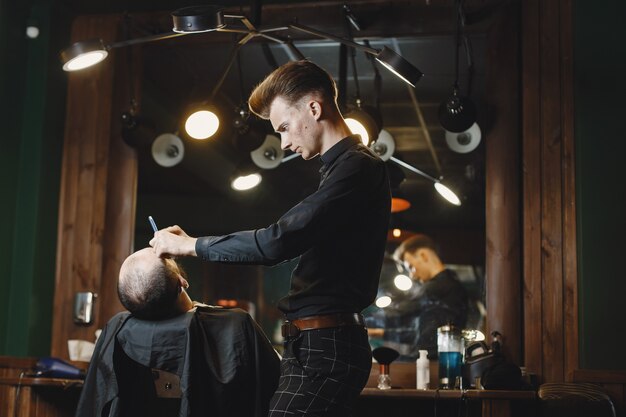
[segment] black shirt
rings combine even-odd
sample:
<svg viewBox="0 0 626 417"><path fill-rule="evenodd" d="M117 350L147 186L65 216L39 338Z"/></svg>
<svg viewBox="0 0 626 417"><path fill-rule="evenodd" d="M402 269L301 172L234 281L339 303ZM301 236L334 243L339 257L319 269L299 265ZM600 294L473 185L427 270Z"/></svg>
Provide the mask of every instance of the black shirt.
<svg viewBox="0 0 626 417"><path fill-rule="evenodd" d="M447 324L451 324L461 329L465 327L467 321L469 301L467 292L454 271L445 269L423 285L417 299L419 322L419 330L416 344L419 349L425 349L429 351L429 357L434 357L437 353L437 328Z"/></svg>
<svg viewBox="0 0 626 417"><path fill-rule="evenodd" d="M383 161L359 141L357 136L350 136L337 143L322 156L321 180L318 190L288 211L275 223L266 228L233 233L228 235L202 237L197 240L196 253L206 261L272 265L301 256L291 278L291 287L288 295L280 300L278 306L290 319L314 315L342 312L360 312L375 300L385 247L390 214L391 197L387 172Z"/></svg>

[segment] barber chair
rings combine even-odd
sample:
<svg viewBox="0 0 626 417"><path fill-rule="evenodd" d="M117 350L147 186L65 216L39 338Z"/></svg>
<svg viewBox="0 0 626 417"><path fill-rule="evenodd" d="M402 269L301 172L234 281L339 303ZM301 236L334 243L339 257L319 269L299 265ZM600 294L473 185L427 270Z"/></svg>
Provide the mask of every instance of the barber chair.
<svg viewBox="0 0 626 417"><path fill-rule="evenodd" d="M180 387L180 377L175 373L144 366L130 359L117 344L115 348L114 359L119 390L119 417L152 416L156 417L177 416L179 411L182 394Z"/></svg>
<svg viewBox="0 0 626 417"><path fill-rule="evenodd" d="M611 400L607 394L599 386L588 383L543 383L538 390L540 417L615 417L615 409Z"/></svg>
<svg viewBox="0 0 626 417"><path fill-rule="evenodd" d="M191 311L173 318L154 322L136 319L128 313L120 313L110 320L99 339L87 375L75 417L118 417L168 417L182 415L198 416L211 415L229 417L259 417L266 415L270 397L276 388L279 374L279 358L256 323L243 310L206 307L198 307L196 312Z"/></svg>
<svg viewBox="0 0 626 417"><path fill-rule="evenodd" d="M130 317L118 332L114 340L113 363L119 394L118 408L120 417L152 416L157 417L178 416L182 397L181 382L186 358L187 332L193 313L188 313L166 320L155 322L140 320Z"/></svg>

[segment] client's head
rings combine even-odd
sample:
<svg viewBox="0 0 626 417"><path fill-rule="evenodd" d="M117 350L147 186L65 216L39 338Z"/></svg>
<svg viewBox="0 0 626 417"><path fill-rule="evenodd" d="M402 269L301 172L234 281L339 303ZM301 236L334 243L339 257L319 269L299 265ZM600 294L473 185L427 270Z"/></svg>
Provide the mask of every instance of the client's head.
<svg viewBox="0 0 626 417"><path fill-rule="evenodd" d="M134 315L139 318L149 320L157 320L171 317L189 310L194 305L184 289L189 286L182 270L174 260L159 258L151 247L140 250L129 256L121 266L118 283L118 296L123 306Z"/></svg>

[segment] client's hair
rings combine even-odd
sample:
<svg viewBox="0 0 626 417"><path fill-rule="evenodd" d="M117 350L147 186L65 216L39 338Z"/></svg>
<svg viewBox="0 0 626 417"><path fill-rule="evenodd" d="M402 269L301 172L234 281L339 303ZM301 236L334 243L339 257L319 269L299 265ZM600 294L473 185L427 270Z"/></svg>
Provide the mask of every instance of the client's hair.
<svg viewBox="0 0 626 417"><path fill-rule="evenodd" d="M175 308L176 300L180 291L180 285L172 266L169 262L178 266L173 260L159 262L155 262L153 268L146 268L146 263L131 257L126 260L127 266L125 276L118 279L118 296L123 306L139 319L156 320L167 318L175 314ZM178 268L181 273L182 269Z"/></svg>

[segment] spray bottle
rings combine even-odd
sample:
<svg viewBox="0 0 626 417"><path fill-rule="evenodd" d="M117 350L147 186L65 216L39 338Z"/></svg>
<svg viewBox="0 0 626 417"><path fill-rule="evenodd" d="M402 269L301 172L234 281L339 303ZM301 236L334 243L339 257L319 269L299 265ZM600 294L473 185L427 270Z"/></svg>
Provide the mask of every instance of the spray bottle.
<svg viewBox="0 0 626 417"><path fill-rule="evenodd" d="M429 362L427 355L428 354L427 350L419 350L419 357L416 361L416 388L419 389L424 390L429 388L430 375L429 368L430 367Z"/></svg>

